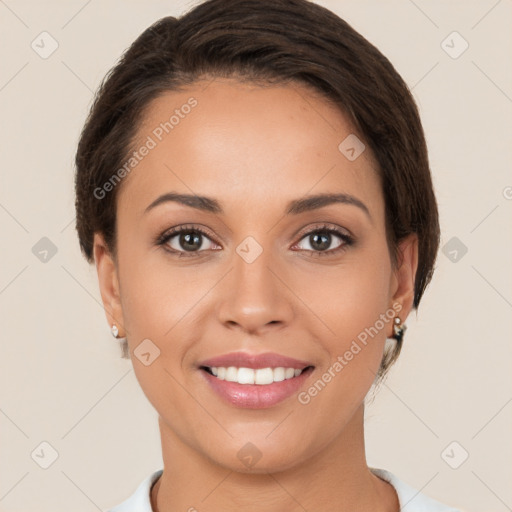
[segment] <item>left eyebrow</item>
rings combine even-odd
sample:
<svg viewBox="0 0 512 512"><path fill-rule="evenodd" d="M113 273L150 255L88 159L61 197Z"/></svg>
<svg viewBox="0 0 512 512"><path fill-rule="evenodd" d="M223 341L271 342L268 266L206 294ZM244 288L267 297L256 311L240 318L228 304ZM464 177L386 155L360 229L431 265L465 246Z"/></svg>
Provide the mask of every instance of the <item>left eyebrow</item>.
<svg viewBox="0 0 512 512"><path fill-rule="evenodd" d="M320 194L308 196L304 198L292 201L288 205L286 212L288 214L299 214L308 211L321 208L328 205L338 203L352 205L357 207L364 211L371 221L371 216L368 207L359 199L351 195L343 193L339 193L337 194Z"/></svg>
<svg viewBox="0 0 512 512"><path fill-rule="evenodd" d="M290 201L287 205L285 212L288 215L296 215L324 207L329 205L338 203L356 206L362 210L371 219L371 215L367 206L359 199L351 195L343 193L326 193L308 196L300 199ZM220 202L213 198L202 196L187 194L181 194L173 192L169 192L160 196L156 199L145 209L145 213L163 203L171 201L176 202L200 210L216 214L224 214L224 210L221 206Z"/></svg>

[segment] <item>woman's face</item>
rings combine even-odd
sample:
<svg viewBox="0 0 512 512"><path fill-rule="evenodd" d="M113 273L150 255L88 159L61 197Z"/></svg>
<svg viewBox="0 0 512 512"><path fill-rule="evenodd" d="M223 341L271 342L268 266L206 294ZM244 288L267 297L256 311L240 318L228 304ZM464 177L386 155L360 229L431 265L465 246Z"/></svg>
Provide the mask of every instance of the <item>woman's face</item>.
<svg viewBox="0 0 512 512"><path fill-rule="evenodd" d="M354 422L378 370L386 338L392 336L392 317L398 314L404 322L411 307L416 260L414 243L402 244L404 263L396 273L392 267L385 232L385 205L374 159L339 111L301 85L260 87L229 80L217 80L211 83L199 83L183 92L169 92L152 102L141 126L134 156L119 194L117 207L118 253L117 267L103 249L101 236L95 235L95 253L102 295L110 323L121 323L121 336L127 334L134 370L145 394L157 411L170 439L220 465L241 472L255 464L254 471L282 470L314 456L343 436ZM273 384L244 384L220 379L201 367L206 360L235 352L253 355L272 353L300 361L295 368L311 367L298 377L282 379L282 371L274 367L295 367L292 363L269 359L254 365L262 373L235 369L249 365L244 359L220 362L231 378L277 379ZM169 200L150 206L164 194L192 195L188 205ZM339 195L339 202L306 199L323 194ZM172 229L182 226L190 231L164 238ZM210 198L198 205L197 196Z"/></svg>

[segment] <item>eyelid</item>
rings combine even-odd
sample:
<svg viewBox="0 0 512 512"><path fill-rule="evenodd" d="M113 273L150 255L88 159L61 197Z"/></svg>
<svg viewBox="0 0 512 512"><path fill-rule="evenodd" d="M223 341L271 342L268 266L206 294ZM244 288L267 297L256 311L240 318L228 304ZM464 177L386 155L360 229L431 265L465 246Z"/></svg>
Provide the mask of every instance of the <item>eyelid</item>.
<svg viewBox="0 0 512 512"><path fill-rule="evenodd" d="M338 225L327 222L321 222L319 223L314 223L313 227L309 226L300 230L294 237L300 237L301 239L305 236L313 232L332 229L332 230L341 232L345 234L348 238L355 238L349 230Z"/></svg>

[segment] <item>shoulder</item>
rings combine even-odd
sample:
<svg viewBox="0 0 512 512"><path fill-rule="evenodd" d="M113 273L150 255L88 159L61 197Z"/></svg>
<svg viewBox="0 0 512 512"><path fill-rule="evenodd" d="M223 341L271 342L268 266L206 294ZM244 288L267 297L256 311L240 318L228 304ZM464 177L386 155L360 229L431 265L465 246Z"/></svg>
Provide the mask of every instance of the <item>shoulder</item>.
<svg viewBox="0 0 512 512"><path fill-rule="evenodd" d="M370 467L369 469L377 476L389 483L395 488L398 496L400 508L400 512L463 512L463 511L441 503L427 496L400 479L392 473L383 469Z"/></svg>
<svg viewBox="0 0 512 512"><path fill-rule="evenodd" d="M132 512L135 510L138 512L152 512L150 497L150 489L163 472L163 468L152 473L142 481L133 494L120 504L108 510L107 512Z"/></svg>

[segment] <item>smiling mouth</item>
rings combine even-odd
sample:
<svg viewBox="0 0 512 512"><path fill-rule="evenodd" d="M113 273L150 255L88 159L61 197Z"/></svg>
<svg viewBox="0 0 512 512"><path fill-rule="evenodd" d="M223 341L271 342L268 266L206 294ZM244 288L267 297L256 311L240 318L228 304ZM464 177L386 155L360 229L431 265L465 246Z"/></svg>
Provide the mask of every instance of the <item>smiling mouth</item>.
<svg viewBox="0 0 512 512"><path fill-rule="evenodd" d="M220 380L248 385L262 385L262 386L293 379L305 373L311 372L315 366L307 366L301 369L286 367L269 367L256 369L244 367L237 367L233 366L227 367L218 367L200 366L201 370L205 371Z"/></svg>

